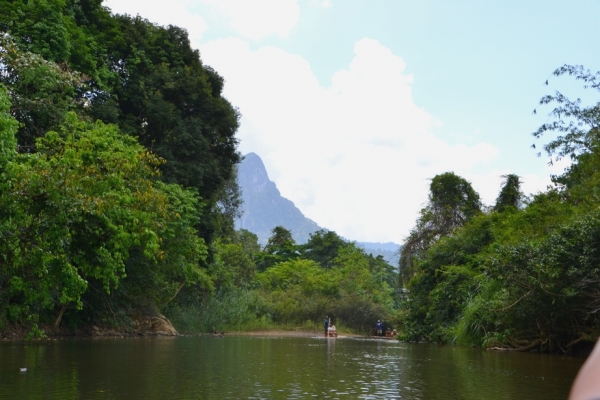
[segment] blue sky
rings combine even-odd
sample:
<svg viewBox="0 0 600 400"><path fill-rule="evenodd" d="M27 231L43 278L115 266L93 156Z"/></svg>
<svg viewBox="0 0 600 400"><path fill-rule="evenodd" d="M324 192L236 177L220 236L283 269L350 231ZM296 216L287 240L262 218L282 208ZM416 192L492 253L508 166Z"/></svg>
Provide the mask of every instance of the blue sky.
<svg viewBox="0 0 600 400"><path fill-rule="evenodd" d="M318 224L357 241L403 241L427 198L428 180L440 172L453 171L469 180L489 205L497 194L502 174L516 173L522 177L528 194L545 188L550 173L560 172L566 162L547 167L547 157L536 158L531 133L547 119L548 108L538 107L538 115L531 114L541 96L559 89L575 97L585 95L571 79L551 77L552 70L564 64L582 64L595 71L600 69L600 58L593 39L600 37L600 1L454 1L228 0L173 0L169 1L111 0L103 3L118 13L138 14L161 25L171 24L187 27L194 47L199 49L204 62L214 67L226 80L224 95L241 110L242 124L239 133L241 153L257 152L282 193Z"/></svg>

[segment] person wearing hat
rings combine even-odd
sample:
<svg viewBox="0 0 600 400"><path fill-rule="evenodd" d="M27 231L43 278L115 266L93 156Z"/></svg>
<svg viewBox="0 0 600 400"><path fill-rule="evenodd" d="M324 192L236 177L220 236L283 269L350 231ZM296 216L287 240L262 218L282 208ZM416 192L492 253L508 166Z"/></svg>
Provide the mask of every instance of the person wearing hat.
<svg viewBox="0 0 600 400"><path fill-rule="evenodd" d="M329 337L328 336L329 319L328 316L326 316L324 322L324 333L325 337Z"/></svg>
<svg viewBox="0 0 600 400"><path fill-rule="evenodd" d="M379 319L376 326L377 332L377 336L382 336L382 324L380 320Z"/></svg>

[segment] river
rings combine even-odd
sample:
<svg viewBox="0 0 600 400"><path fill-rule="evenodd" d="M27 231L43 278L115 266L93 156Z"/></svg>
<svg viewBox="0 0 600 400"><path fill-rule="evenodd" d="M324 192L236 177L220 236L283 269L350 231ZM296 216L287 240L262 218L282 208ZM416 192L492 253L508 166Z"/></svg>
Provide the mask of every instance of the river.
<svg viewBox="0 0 600 400"><path fill-rule="evenodd" d="M67 339L30 343L0 342L0 399L239 399L299 399L303 398L348 399L400 398L407 399L565 399L575 376L584 359L544 355L484 351L480 349L424 344L408 344L395 341L342 338L333 339L231 336L222 338L202 337L90 339Z"/></svg>

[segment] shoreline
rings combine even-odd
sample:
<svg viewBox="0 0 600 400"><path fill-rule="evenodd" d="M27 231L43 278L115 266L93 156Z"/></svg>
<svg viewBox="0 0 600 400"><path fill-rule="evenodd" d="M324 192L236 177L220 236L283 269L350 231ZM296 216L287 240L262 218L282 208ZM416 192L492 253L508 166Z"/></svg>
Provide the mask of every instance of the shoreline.
<svg viewBox="0 0 600 400"><path fill-rule="evenodd" d="M126 332L113 329L101 330L95 329L81 331L76 333L59 332L49 330L46 337L32 339L29 341L36 342L69 339L75 339L120 338L124 339L131 338L154 337L231 337L238 336L261 337L291 338L298 337L317 337L321 338L324 337L323 331L281 330L274 329L270 330L250 331L226 331L215 334L204 332L188 333L166 334L166 332L154 333ZM9 332L4 332L5 335L0 335L0 342L19 342L23 341L27 342L24 331L13 331ZM368 338L368 336L354 333L340 333L337 338Z"/></svg>
<svg viewBox="0 0 600 400"><path fill-rule="evenodd" d="M237 332L225 332L225 336L247 336L270 337L325 337L323 331L296 331L274 330L268 330L266 331L259 331ZM364 335L349 333L339 333L337 337L357 337L362 338L367 336Z"/></svg>

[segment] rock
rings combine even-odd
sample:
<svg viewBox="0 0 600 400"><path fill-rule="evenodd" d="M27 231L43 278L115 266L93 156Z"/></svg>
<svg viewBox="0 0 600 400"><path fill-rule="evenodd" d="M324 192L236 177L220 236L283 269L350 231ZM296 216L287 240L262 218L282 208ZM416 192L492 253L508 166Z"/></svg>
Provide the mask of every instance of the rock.
<svg viewBox="0 0 600 400"><path fill-rule="evenodd" d="M178 336L178 333L167 318L162 315L157 316L142 316L133 320L133 332L131 329L125 330L126 329L103 328L96 326L92 326L91 331L91 336L116 336L123 337L123 335L130 335L134 334L142 336Z"/></svg>
<svg viewBox="0 0 600 400"><path fill-rule="evenodd" d="M178 336L178 333L167 318L162 315L152 317L144 317L135 321L134 324L136 333L140 335Z"/></svg>

